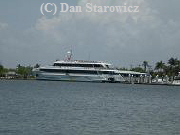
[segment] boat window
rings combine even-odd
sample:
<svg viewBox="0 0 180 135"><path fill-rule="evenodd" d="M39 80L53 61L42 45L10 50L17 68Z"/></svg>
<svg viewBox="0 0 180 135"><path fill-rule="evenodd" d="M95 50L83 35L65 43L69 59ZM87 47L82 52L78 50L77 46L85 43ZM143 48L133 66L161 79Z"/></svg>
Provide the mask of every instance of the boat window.
<svg viewBox="0 0 180 135"><path fill-rule="evenodd" d="M40 69L40 71L48 72L57 73L71 73L86 74L106 74L115 75L119 75L119 73L115 73L114 71L103 71L89 70L72 70L58 69Z"/></svg>
<svg viewBox="0 0 180 135"><path fill-rule="evenodd" d="M180 80L180 76L177 76L173 79L176 80Z"/></svg>
<svg viewBox="0 0 180 135"><path fill-rule="evenodd" d="M106 68L110 68L108 67L110 66L106 65L105 64Z"/></svg>
<svg viewBox="0 0 180 135"><path fill-rule="evenodd" d="M72 63L74 64L70 63L54 63L53 67L54 66L59 66L72 67L103 67L103 65L99 64L80 64Z"/></svg>
<svg viewBox="0 0 180 135"><path fill-rule="evenodd" d="M59 73L72 73L85 74L98 74L98 72L93 70L70 70L56 69L40 69L40 71L48 72Z"/></svg>
<svg viewBox="0 0 180 135"><path fill-rule="evenodd" d="M97 67L103 67L103 65L99 64L95 64L92 66Z"/></svg>

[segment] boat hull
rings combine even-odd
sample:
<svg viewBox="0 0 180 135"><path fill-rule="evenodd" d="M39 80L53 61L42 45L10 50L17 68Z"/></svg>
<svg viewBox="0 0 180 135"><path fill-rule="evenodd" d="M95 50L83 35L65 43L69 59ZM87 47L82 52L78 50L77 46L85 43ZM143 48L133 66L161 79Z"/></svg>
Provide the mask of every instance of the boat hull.
<svg viewBox="0 0 180 135"><path fill-rule="evenodd" d="M179 86L180 86L180 80L174 80L172 84L172 85Z"/></svg>
<svg viewBox="0 0 180 135"><path fill-rule="evenodd" d="M73 74L60 74L52 73L54 74L50 73L36 73L36 79L39 80L45 80L60 81L73 81L88 82L122 82L125 80L121 77L123 76L117 75L110 76L100 75L89 75Z"/></svg>

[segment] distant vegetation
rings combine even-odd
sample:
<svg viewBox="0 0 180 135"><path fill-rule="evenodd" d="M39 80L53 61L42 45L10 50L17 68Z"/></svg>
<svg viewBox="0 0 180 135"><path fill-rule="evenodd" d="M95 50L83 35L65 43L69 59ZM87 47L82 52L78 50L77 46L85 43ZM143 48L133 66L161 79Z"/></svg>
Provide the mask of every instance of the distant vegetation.
<svg viewBox="0 0 180 135"><path fill-rule="evenodd" d="M4 67L4 66L0 64L0 76L8 72L9 70L5 68Z"/></svg>
<svg viewBox="0 0 180 135"><path fill-rule="evenodd" d="M160 77L162 77L166 75L170 77L170 76L175 77L173 76L177 76L180 71L180 60L179 60L176 58L170 58L166 63L162 61L160 61L155 64L155 68L154 69L149 65L147 61L145 61L142 63L142 67L140 64L139 67L135 67L131 69L132 71L141 72L145 72L150 74L154 77L158 75Z"/></svg>
<svg viewBox="0 0 180 135"><path fill-rule="evenodd" d="M27 66L21 66L19 63L16 69L16 73L22 78L27 78L31 76L32 76L32 71L33 67L29 66L25 67Z"/></svg>
<svg viewBox="0 0 180 135"><path fill-rule="evenodd" d="M133 67L129 70L134 71L144 73L144 72L149 74L153 77L157 76L162 77L168 75L166 76L172 77L177 76L180 71L180 60L179 60L176 58L170 58L166 63L162 61L160 61L155 64L155 68L153 70L152 66L149 65L148 61L144 61L137 67ZM33 78L32 71L33 68L37 68L41 66L38 64L37 63L34 67L30 66L23 66L19 64L17 65L16 69L11 69L5 68L1 63L0 65L0 77L6 77L8 74L9 73L10 75L10 71L12 73L15 73L15 77L18 78L26 79L29 78ZM121 70L128 70L130 69L123 67L125 68L118 68Z"/></svg>
<svg viewBox="0 0 180 135"><path fill-rule="evenodd" d="M168 75L169 76L177 76L180 71L180 60L179 60L176 58L170 58L167 63L165 63L162 61L157 62L155 68L155 73L159 75L160 76Z"/></svg>
<svg viewBox="0 0 180 135"><path fill-rule="evenodd" d="M41 65L37 64L33 67L31 66L23 66L19 64L17 65L16 69L11 69L5 68L1 63L0 65L0 77L14 76L13 77L13 78L26 79L33 78L32 70L33 68L37 68Z"/></svg>

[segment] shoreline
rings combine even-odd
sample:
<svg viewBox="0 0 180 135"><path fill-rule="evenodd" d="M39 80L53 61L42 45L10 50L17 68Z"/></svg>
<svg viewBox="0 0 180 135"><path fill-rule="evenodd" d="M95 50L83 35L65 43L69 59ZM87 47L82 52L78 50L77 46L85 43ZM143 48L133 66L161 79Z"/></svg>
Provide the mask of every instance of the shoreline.
<svg viewBox="0 0 180 135"><path fill-rule="evenodd" d="M91 83L114 83L119 84L117 83L122 84L131 84L132 85L134 84L137 85L135 84L140 85L153 85L168 86L180 86L180 84L165 83L137 83L123 82L88 82ZM29 78L25 79L21 78L12 78L14 79L10 78L11 79L7 78L0 78L0 82L2 80L17 80L18 81L19 80L32 81L32 80L37 81L52 81L67 82L82 82L80 81L65 81L61 80L63 81L57 80L38 80L35 78Z"/></svg>

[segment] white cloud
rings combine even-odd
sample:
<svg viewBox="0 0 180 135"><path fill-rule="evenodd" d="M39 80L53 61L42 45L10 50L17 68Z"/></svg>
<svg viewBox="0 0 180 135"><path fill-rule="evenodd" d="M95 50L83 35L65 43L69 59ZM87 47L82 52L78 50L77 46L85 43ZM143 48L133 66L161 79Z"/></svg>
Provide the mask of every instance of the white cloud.
<svg viewBox="0 0 180 135"><path fill-rule="evenodd" d="M158 12L150 7L145 0L126 0L122 1L116 0L112 1L106 0L82 0L77 4L82 6L89 2L95 4L103 6L104 5L123 5L123 4L140 6L139 13L93 13L81 12L83 13L62 13L58 16L49 19L45 17L40 18L37 22L36 29L39 30L48 35L62 45L72 45L76 48L82 51L75 51L81 56L85 54L84 51L90 51L94 56L93 58L99 57L101 59L109 57L109 59L114 59L123 56L126 60L126 58L131 59L126 56L120 54L127 50L127 56L131 55L134 57L137 53L146 52L146 48L154 47L156 42L156 46L161 43L156 39L158 41L152 41L152 38L156 38L155 35L160 33L155 29L161 29L162 21L157 17ZM99 50L101 50L101 54L99 54Z"/></svg>
<svg viewBox="0 0 180 135"><path fill-rule="evenodd" d="M1 43L3 46L3 52L0 56L8 59L12 54L12 62L15 58L24 61L24 56L28 60L32 62L36 60L42 61L48 63L58 58L63 58L65 53L70 49L72 45L74 52L74 57L77 59L88 59L90 55L92 60L106 60L119 65L126 66L132 64L137 65L144 60L155 61L162 60L166 60L170 57L180 57L179 52L180 48L179 44L180 40L180 23L174 19L175 17L164 20L164 15L160 13L158 8L153 8L152 4L144 0L126 0L122 1L116 0L80 0L77 4L82 6L88 2L99 5L121 5L125 3L132 5L140 5L140 13L88 13L84 12L80 13L62 13L51 18L44 16L38 19L35 27L28 31L24 32L12 32L12 31L0 32ZM7 56L6 54L10 49L11 55ZM7 25L2 27L6 29ZM1 22L0 24L0 31L1 29Z"/></svg>
<svg viewBox="0 0 180 135"><path fill-rule="evenodd" d="M71 34L75 34L83 37L89 33L90 31L95 36L94 39L95 41L97 37L95 33L91 29L101 28L102 32L106 32L107 33L102 33L102 35L106 34L108 36L115 39L119 35L125 35L127 34L134 35L140 30L137 28L129 28L132 27L136 27L135 25L141 24L150 25L147 27L156 27L158 26L155 26L160 24L160 20L158 19L154 13L155 11L148 7L148 3L143 0L136 0L138 1L130 0L125 0L120 2L119 0L110 1L108 0L98 0L100 1L92 0L80 0L78 4L78 5L85 6L86 3L91 3L99 5L122 5L125 3L132 5L140 6L140 12L138 13L109 13L111 12L105 13L88 13L84 11L85 12L79 13L62 13L58 16L52 17L54 18L49 19L45 17L40 18L37 22L36 27L37 30L41 30L45 33L49 33L52 36L56 37L58 40L63 37L64 38L62 35L70 33L70 35L66 35L67 37L72 38L74 37L70 37ZM90 29L89 32L84 30L87 30Z"/></svg>

